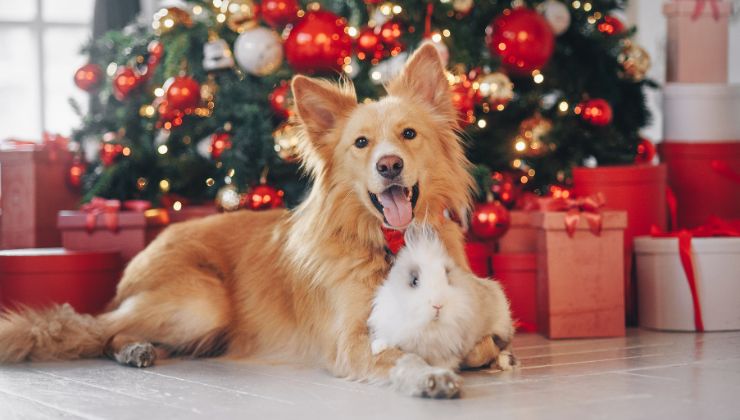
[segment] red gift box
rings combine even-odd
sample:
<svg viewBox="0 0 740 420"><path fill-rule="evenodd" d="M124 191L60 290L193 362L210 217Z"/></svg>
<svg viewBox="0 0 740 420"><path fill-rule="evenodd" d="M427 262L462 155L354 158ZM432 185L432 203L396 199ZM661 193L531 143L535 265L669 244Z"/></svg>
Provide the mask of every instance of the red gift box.
<svg viewBox="0 0 740 420"><path fill-rule="evenodd" d="M728 18L731 12L731 3L720 0L699 0L693 1L676 0L664 4L663 11L667 18L667 82L705 83L726 83L728 68L728 49L729 37Z"/></svg>
<svg viewBox="0 0 740 420"><path fill-rule="evenodd" d="M676 198L677 225L681 228L693 228L703 224L713 215L728 219L740 218L740 157L740 141L731 143L662 143L660 146L662 158L667 163L669 184Z"/></svg>
<svg viewBox="0 0 740 420"><path fill-rule="evenodd" d="M510 213L510 227L504 236L499 239L498 244L498 252L503 253L532 253L536 251L537 235L537 230L531 224L531 211L517 210L512 210Z"/></svg>
<svg viewBox="0 0 740 420"><path fill-rule="evenodd" d="M492 248L488 243L473 241L468 241L465 245L465 250L471 270L477 277L489 277L491 274L491 260Z"/></svg>
<svg viewBox="0 0 740 420"><path fill-rule="evenodd" d="M116 252L82 252L66 250L59 248L45 248L43 249L23 249L0 251L0 303L3 308L11 308L21 305L33 307L44 307L53 304L70 303L78 312L95 314L103 311L107 303L113 298L122 268L121 256Z"/></svg>
<svg viewBox="0 0 740 420"><path fill-rule="evenodd" d="M56 227L57 212L62 209L76 207L80 197L66 185L66 173L72 159L71 153L64 148L46 144L6 143L0 149L0 249L25 248L59 246L62 238Z"/></svg>
<svg viewBox="0 0 740 420"><path fill-rule="evenodd" d="M572 212L548 212L534 212L532 222L538 229L537 273L537 322L539 331L550 338L604 337L625 335L623 256L624 229L627 225L627 213L622 211L609 211L579 215Z"/></svg>
<svg viewBox="0 0 740 420"><path fill-rule="evenodd" d="M94 213L83 211L60 211L58 217L58 226L62 233L62 242L65 249L84 251L99 251L104 250L120 252L124 261L129 261L139 252L145 248L169 223L169 213L162 209L151 209L144 211L117 211Z"/></svg>
<svg viewBox="0 0 740 420"><path fill-rule="evenodd" d="M536 253L499 253L492 256L493 277L501 283L510 302L512 315L519 331L537 332L537 295L536 291L537 271Z"/></svg>

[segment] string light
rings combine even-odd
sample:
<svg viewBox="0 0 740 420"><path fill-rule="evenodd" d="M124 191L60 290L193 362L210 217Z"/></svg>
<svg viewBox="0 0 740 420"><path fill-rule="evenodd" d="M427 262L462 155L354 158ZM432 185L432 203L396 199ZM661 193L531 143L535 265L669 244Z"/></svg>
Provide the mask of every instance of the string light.
<svg viewBox="0 0 740 420"><path fill-rule="evenodd" d="M561 101L558 106L558 109L562 112L567 112L569 108L569 104L565 101Z"/></svg>
<svg viewBox="0 0 740 420"><path fill-rule="evenodd" d="M378 71L377 70L371 72L371 77L372 79L377 81L381 79L382 78L382 74Z"/></svg>
<svg viewBox="0 0 740 420"><path fill-rule="evenodd" d="M442 37L439 33L435 33L433 34L432 34L431 38L433 42L437 43L441 42L442 38Z"/></svg>
<svg viewBox="0 0 740 420"><path fill-rule="evenodd" d="M199 5L195 5L192 10L194 15L199 15L201 14L203 10L201 6Z"/></svg>
<svg viewBox="0 0 740 420"><path fill-rule="evenodd" d="M518 140L515 144L515 150L519 152L521 152L525 150L526 148L526 143L522 140Z"/></svg>
<svg viewBox="0 0 740 420"><path fill-rule="evenodd" d="M487 124L486 120L482 119L479 119L477 123L478 127L481 128L481 129L486 127L487 125Z"/></svg>
<svg viewBox="0 0 740 420"><path fill-rule="evenodd" d="M445 37L450 37L451 35L451 31L449 29L445 29L442 31L442 35Z"/></svg>
<svg viewBox="0 0 740 420"><path fill-rule="evenodd" d="M219 13L216 17L217 22L221 23L225 22L226 18L226 15L222 13Z"/></svg>
<svg viewBox="0 0 740 420"><path fill-rule="evenodd" d="M158 97L160 97L164 96L164 89L160 87L159 87L154 90L154 95Z"/></svg>
<svg viewBox="0 0 740 420"><path fill-rule="evenodd" d="M208 178L207 180L206 178L205 184L209 187L213 186L215 184L215 180L212 178Z"/></svg>
<svg viewBox="0 0 740 420"><path fill-rule="evenodd" d="M358 36L359 32L357 28L355 27L349 26L351 27L347 27L346 30L347 33L350 37L355 38Z"/></svg>
<svg viewBox="0 0 740 420"><path fill-rule="evenodd" d="M112 62L106 68L106 72L108 76L114 76L117 70L118 65L116 63Z"/></svg>
<svg viewBox="0 0 740 420"><path fill-rule="evenodd" d="M584 3L583 8L584 11L589 12L592 8L592 4L590 3Z"/></svg>
<svg viewBox="0 0 740 420"><path fill-rule="evenodd" d="M131 152L131 149L128 147L124 147L122 150L123 157L124 156L130 156Z"/></svg>
<svg viewBox="0 0 740 420"><path fill-rule="evenodd" d="M537 84L539 84L543 82L544 80L544 76L540 73L537 74L533 76L533 81Z"/></svg>
<svg viewBox="0 0 740 420"><path fill-rule="evenodd" d="M505 109L505 105L503 104L499 104L496 106L496 110L499 111L503 111Z"/></svg>
<svg viewBox="0 0 740 420"><path fill-rule="evenodd" d="M141 177L137 179L137 187L140 191L145 189L148 183L147 179L142 177Z"/></svg>
<svg viewBox="0 0 740 420"><path fill-rule="evenodd" d="M529 180L529 179L526 175L522 175L524 176L521 176L520 181L522 184L526 184Z"/></svg>
<svg viewBox="0 0 740 420"><path fill-rule="evenodd" d="M394 14L398 14L402 13L403 10L401 6L399 5L394 5L392 8L393 15Z"/></svg>
<svg viewBox="0 0 740 420"><path fill-rule="evenodd" d="M182 203L179 201L175 201L172 206L173 210L178 211L180 211L182 208Z"/></svg>
<svg viewBox="0 0 740 420"><path fill-rule="evenodd" d="M572 3L572 7L575 9L579 9L581 5L580 1L578 0L574 0Z"/></svg>
<svg viewBox="0 0 740 420"><path fill-rule="evenodd" d="M160 190L165 193L169 191L170 187L170 184L168 180L166 179L162 179L159 183Z"/></svg>
<svg viewBox="0 0 740 420"><path fill-rule="evenodd" d="M235 169L233 168L232 168L228 170L227 175L229 177L233 177L235 173Z"/></svg>
<svg viewBox="0 0 740 420"><path fill-rule="evenodd" d="M157 149L158 153L162 155L166 154L168 152L168 148L167 145L161 144Z"/></svg>
<svg viewBox="0 0 740 420"><path fill-rule="evenodd" d="M522 162L521 159L514 159L512 162L512 167L516 168L520 168L522 166Z"/></svg>

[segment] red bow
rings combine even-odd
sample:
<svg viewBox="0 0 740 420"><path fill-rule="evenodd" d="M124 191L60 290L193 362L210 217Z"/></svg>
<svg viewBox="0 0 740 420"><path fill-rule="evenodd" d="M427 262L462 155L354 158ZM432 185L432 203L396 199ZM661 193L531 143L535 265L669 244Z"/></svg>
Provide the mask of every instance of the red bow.
<svg viewBox="0 0 740 420"><path fill-rule="evenodd" d="M103 215L105 225L108 230L115 233L119 230L118 215L121 208L128 210L139 212L143 212L151 208L151 202L144 200L128 200L123 202L113 199L106 199L98 197L93 197L90 201L82 206L81 210L87 213L85 226L88 233L92 233L96 229L98 215Z"/></svg>
<svg viewBox="0 0 740 420"><path fill-rule="evenodd" d="M386 241L386 246L390 252L395 256L405 244L404 231L386 228L387 227L383 226L381 228Z"/></svg>
<svg viewBox="0 0 740 420"><path fill-rule="evenodd" d="M656 237L678 237L679 255L681 262L691 293L694 312L694 319L695 327L698 332L703 332L704 328L701 305L699 300L698 291L694 268L693 259L691 252L691 241L693 237L735 237L740 236L740 221L736 221L732 222L723 220L713 215L706 224L690 230L684 229L677 232L663 232L656 226L652 226L651 231L651 236Z"/></svg>
<svg viewBox="0 0 740 420"><path fill-rule="evenodd" d="M564 220L567 234L571 237L573 236L579 221L582 216L585 218L591 231L595 235L599 236L602 228L602 216L598 210L604 205L605 201L604 195L600 193L592 196L581 197L576 199L564 198L544 198L540 200L539 206L541 210L550 211L563 211L567 212Z"/></svg>
<svg viewBox="0 0 740 420"><path fill-rule="evenodd" d="M61 135L44 132L41 143L28 140L7 139L2 141L2 144L14 149L26 149L26 148L42 150L47 152L51 161L56 160L60 151L68 150L69 138Z"/></svg>
<svg viewBox="0 0 740 420"><path fill-rule="evenodd" d="M700 16L704 9L708 2L711 8L712 15L715 20L719 20L720 16L720 12L719 7L718 0L696 0L695 7L691 17L693 20L697 20Z"/></svg>

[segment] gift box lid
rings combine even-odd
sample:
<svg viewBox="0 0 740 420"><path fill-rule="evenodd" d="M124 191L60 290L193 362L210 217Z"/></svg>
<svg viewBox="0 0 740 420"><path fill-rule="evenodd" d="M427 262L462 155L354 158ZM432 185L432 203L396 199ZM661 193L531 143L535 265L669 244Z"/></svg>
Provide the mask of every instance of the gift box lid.
<svg viewBox="0 0 740 420"><path fill-rule="evenodd" d="M565 219L567 212L546 211L544 212L534 212L532 218L532 225L539 228L547 230L566 230ZM598 213L602 218L602 229L624 229L627 225L627 211L603 211ZM585 216L581 216L578 221L576 227L577 230L588 230L589 226Z"/></svg>
<svg viewBox="0 0 740 420"><path fill-rule="evenodd" d="M740 84L710 83L666 83L663 89L664 139L668 141L689 142L740 142L740 119L737 115L740 104Z"/></svg>
<svg viewBox="0 0 740 420"><path fill-rule="evenodd" d="M150 209L143 212L133 211L120 211L115 214L117 228L142 228L148 226L156 226L167 225L170 220L168 212L163 209ZM57 225L59 229L87 229L88 212L76 210L64 210L59 212L57 220ZM109 214L103 213L96 215L95 222L95 229L108 229L107 225Z"/></svg>
<svg viewBox="0 0 740 420"><path fill-rule="evenodd" d="M697 7L697 0L681 0L679 1L670 1L663 4L663 13L667 16L693 16ZM732 12L732 3L720 0L711 0L715 4L720 17L726 17ZM713 17L713 5L706 2L700 10L699 17Z"/></svg>
<svg viewBox="0 0 740 420"><path fill-rule="evenodd" d="M703 237L698 238L692 238L691 243L692 251L704 254L737 254L740 258L740 237ZM661 237L642 236L634 238L635 252L638 254L679 254L678 238L672 237Z"/></svg>
<svg viewBox="0 0 740 420"><path fill-rule="evenodd" d="M500 272L523 271L532 271L537 269L536 253L499 253L492 256L493 273L495 274Z"/></svg>
<svg viewBox="0 0 740 420"><path fill-rule="evenodd" d="M60 248L35 248L31 249L24 249L4 250L0 251L0 273L33 273L56 272L103 271L120 270L122 266L120 253L115 251L73 251Z"/></svg>

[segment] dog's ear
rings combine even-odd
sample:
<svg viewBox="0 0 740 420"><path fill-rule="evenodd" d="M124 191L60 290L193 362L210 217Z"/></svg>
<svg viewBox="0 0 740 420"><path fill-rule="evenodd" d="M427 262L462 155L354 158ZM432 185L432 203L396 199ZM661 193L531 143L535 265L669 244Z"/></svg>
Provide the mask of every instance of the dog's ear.
<svg viewBox="0 0 740 420"><path fill-rule="evenodd" d="M452 103L449 85L441 59L438 52L431 42L425 42L409 59L401 73L387 85L387 90L390 95L416 98L432 106L434 111L445 117L456 119L456 113Z"/></svg>
<svg viewBox="0 0 740 420"><path fill-rule="evenodd" d="M356 107L357 103L356 95L351 84L337 85L327 81L309 78L298 74L292 81L292 90L298 116L303 123L310 139L316 147L321 148L326 145L319 144L327 132L334 128L339 120L348 116L351 111Z"/></svg>

